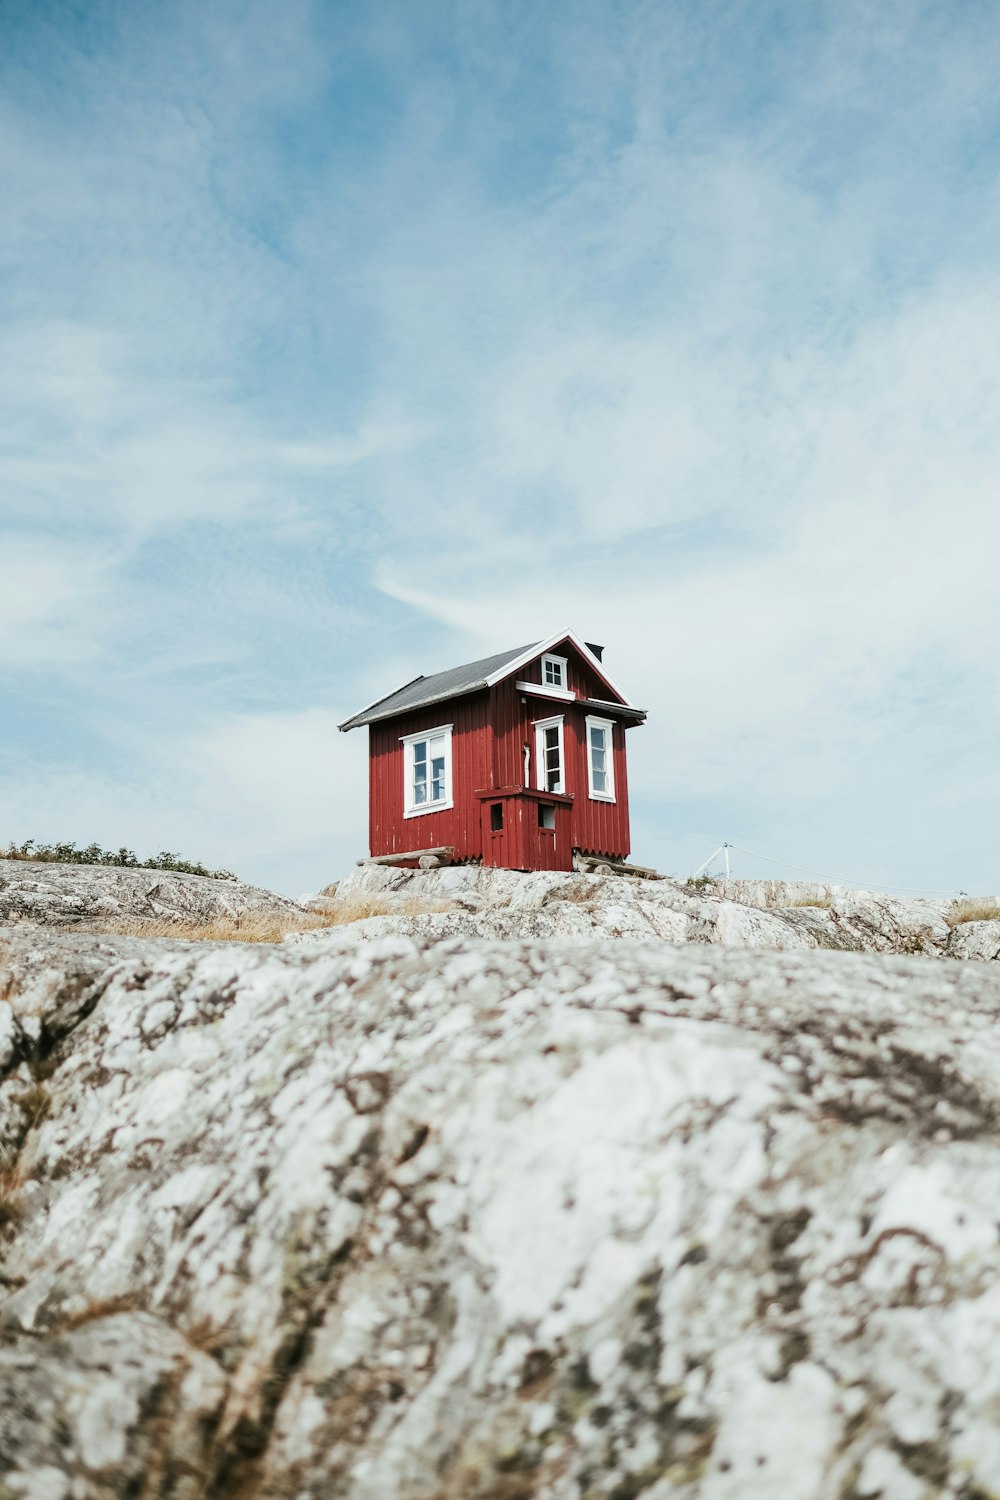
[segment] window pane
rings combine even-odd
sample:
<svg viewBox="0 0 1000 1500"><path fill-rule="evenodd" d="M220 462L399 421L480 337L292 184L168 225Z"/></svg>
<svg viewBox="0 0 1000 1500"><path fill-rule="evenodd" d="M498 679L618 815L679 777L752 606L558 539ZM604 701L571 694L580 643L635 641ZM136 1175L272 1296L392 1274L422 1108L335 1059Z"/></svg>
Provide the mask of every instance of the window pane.
<svg viewBox="0 0 1000 1500"><path fill-rule="evenodd" d="M410 742L408 749L410 757L410 780L408 798L408 808L413 809L427 807L436 803L445 803L448 795L447 775L450 735L440 733Z"/></svg>
<svg viewBox="0 0 1000 1500"><path fill-rule="evenodd" d="M415 743L413 747L413 805L421 805L426 803L428 791L427 784L427 741Z"/></svg>
<svg viewBox="0 0 1000 1500"><path fill-rule="evenodd" d="M562 792L562 757L560 724L542 726L538 737L540 785L544 790Z"/></svg>
<svg viewBox="0 0 1000 1500"><path fill-rule="evenodd" d="M611 791L608 762L611 747L609 731L605 726L590 725L589 730L589 744L591 783L592 793L609 796Z"/></svg>

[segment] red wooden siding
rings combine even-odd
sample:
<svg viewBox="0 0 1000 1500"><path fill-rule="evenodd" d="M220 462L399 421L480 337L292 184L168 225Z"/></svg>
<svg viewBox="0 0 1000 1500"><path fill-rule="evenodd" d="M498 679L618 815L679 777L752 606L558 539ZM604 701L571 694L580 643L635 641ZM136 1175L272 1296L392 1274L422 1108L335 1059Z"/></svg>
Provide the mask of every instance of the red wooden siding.
<svg viewBox="0 0 1000 1500"><path fill-rule="evenodd" d="M484 864L503 868L533 870L538 869L571 870L574 845L572 827L573 809L570 798L512 788L482 795L482 839ZM553 827L540 827L540 806L550 809L553 816ZM501 811L501 827L493 827L491 813L495 808Z"/></svg>
<svg viewBox="0 0 1000 1500"><path fill-rule="evenodd" d="M516 680L541 684L540 658L490 689L465 695L370 726L370 848L373 855L397 854L416 849L453 845L458 859L480 858L512 868L571 868L571 849L624 858L630 851L625 724L610 711L518 691ZM404 817L404 761L401 737L443 725L452 723L452 809ZM555 833L537 827L537 800L516 795L524 785L524 745L530 745L530 785L536 782L534 721L561 715L564 720L565 789L571 801L557 803ZM590 713L613 721L612 742L616 802L590 799L585 718ZM555 648L555 653L568 658L568 686L581 699L615 700L616 695L572 647ZM505 829L498 838L490 829L489 802L478 794L492 790L504 804Z"/></svg>
<svg viewBox="0 0 1000 1500"><path fill-rule="evenodd" d="M488 784L488 735L486 720L487 694L483 692L459 697L369 727L370 798L369 803L370 852L374 855L401 853L413 849L453 845L459 858L477 857L482 851L479 800L474 793ZM404 764L401 737L445 724L452 724L452 781L454 808L407 818L404 814Z"/></svg>
<svg viewBox="0 0 1000 1500"><path fill-rule="evenodd" d="M526 698L515 686L516 680L541 683L540 659L492 688L493 762L493 785L503 787L522 785L524 778L524 743L531 746L531 779L536 781L533 721L563 714L564 720L565 788L573 797L573 840L575 847L588 852L624 857L630 852L627 772L624 723L615 721L612 733L616 801L612 803L589 798L585 718L589 712L599 717L614 718L611 713L541 696ZM612 702L611 690L571 647L555 648L555 653L568 656L568 685L580 698L592 697Z"/></svg>

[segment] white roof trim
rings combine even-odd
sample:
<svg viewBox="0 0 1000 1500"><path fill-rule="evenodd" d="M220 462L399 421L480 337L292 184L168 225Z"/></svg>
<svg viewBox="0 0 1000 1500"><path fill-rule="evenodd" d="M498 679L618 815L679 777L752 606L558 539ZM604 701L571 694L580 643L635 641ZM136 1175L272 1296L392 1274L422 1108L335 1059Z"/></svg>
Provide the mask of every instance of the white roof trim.
<svg viewBox="0 0 1000 1500"><path fill-rule="evenodd" d="M632 708L636 707L609 675L603 665L580 638L572 631L567 630L558 633L528 649L518 657L486 678L487 686L492 687L537 658L550 652L552 648L568 640L600 678L621 700L623 705Z"/></svg>
<svg viewBox="0 0 1000 1500"><path fill-rule="evenodd" d="M514 684L518 690L529 695L549 698L565 702L577 702L577 695L571 691L557 688L547 685L518 680Z"/></svg>

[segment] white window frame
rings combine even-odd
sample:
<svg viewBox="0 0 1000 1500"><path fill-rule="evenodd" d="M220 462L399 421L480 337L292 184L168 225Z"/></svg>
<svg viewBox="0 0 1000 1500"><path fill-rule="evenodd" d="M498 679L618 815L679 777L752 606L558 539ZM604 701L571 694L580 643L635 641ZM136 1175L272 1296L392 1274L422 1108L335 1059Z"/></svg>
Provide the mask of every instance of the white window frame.
<svg viewBox="0 0 1000 1500"><path fill-rule="evenodd" d="M566 792L566 773L564 715L560 715L534 721L535 739L535 772L536 788L541 791L553 791L564 796ZM546 784L545 743L544 745L545 731L551 728L557 728L560 766L560 785L551 790Z"/></svg>
<svg viewBox="0 0 1000 1500"><path fill-rule="evenodd" d="M452 767L452 724L446 724L399 737L403 747L404 781L404 817L409 818L447 810L454 807ZM417 805L413 799L415 750L417 744L443 736L445 742L444 799Z"/></svg>
<svg viewBox="0 0 1000 1500"><path fill-rule="evenodd" d="M590 799L612 803L616 802L614 766L614 721L597 716L587 715L585 719L586 733L586 750L588 781L588 790ZM591 739L591 728L596 728L605 732L605 742L606 771L608 786L607 791L596 791L594 787L594 769Z"/></svg>
<svg viewBox="0 0 1000 1500"><path fill-rule="evenodd" d="M541 655L540 673L542 686L552 689L566 691L568 690L568 658L548 653ZM546 678L546 665L549 663L553 664L558 670L560 678L558 682L548 682Z"/></svg>

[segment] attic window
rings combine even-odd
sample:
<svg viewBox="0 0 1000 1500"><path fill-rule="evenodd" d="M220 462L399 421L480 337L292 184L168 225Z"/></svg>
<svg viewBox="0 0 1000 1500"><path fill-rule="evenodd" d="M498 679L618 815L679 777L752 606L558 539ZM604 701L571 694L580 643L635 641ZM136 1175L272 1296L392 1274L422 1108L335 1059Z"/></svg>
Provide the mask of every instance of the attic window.
<svg viewBox="0 0 1000 1500"><path fill-rule="evenodd" d="M542 685L566 691L568 684L567 659L559 656L548 654L541 657L541 675Z"/></svg>
<svg viewBox="0 0 1000 1500"><path fill-rule="evenodd" d="M404 816L410 817L447 809L453 806L452 783L452 725L448 725L402 737L404 774Z"/></svg>

